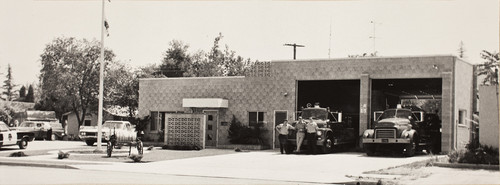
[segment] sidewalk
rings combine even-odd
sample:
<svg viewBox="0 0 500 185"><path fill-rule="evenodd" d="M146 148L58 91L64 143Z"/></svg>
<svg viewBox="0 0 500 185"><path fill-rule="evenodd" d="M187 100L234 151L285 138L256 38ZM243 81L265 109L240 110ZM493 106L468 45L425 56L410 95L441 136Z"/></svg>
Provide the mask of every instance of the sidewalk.
<svg viewBox="0 0 500 185"><path fill-rule="evenodd" d="M281 155L278 151L267 150L262 151L238 152L214 155L175 159L152 162L135 163L122 161L118 162L82 160L71 160L71 156L67 159L58 160L56 151L51 151L50 154L24 157L0 157L0 165L26 166L103 171L130 172L148 174L159 174L204 177L243 179L268 180L303 183L350 183L376 181L380 179L399 179L398 184L500 184L500 171L456 169L436 167L423 167L425 171L432 172L429 176L416 179L406 179L399 175L373 174L365 174L364 172L390 168L415 162L428 160L430 156L422 155L408 158L400 157L368 157L361 153L339 153L324 155ZM99 154L95 157L106 158L104 154ZM362 179L356 179L351 177L362 177ZM75 155L86 155L84 154L71 154ZM124 153L119 155L129 155Z"/></svg>

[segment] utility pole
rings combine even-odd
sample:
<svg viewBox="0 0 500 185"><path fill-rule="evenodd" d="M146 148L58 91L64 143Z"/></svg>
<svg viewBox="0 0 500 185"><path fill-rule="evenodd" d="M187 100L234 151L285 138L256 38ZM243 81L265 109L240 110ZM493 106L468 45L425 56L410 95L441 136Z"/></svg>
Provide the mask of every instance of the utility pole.
<svg viewBox="0 0 500 185"><path fill-rule="evenodd" d="M284 44L284 46L293 46L294 51L293 54L294 52L293 56L294 55L293 59L296 60L296 47L306 47L303 45L299 45L295 43L293 44Z"/></svg>
<svg viewBox="0 0 500 185"><path fill-rule="evenodd" d="M102 19L100 25L101 23L101 41L100 62L100 68L99 89L99 93L98 118L98 122L97 143L97 147L96 151L101 151L102 137L102 130L103 110L103 94L104 64L104 44L105 14L105 2L106 1L102 0Z"/></svg>

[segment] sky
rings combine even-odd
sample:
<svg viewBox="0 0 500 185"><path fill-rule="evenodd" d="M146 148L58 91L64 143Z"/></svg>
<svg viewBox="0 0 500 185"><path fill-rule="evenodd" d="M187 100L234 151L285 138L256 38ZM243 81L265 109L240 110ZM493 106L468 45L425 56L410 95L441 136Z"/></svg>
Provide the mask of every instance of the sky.
<svg viewBox="0 0 500 185"><path fill-rule="evenodd" d="M297 59L312 59L345 58L349 55L377 52L379 56L455 55L462 41L465 49L465 60L475 64L483 61L480 57L480 51L485 50L495 52L499 51L499 0L429 0L413 1L409 0L307 1L186 1L160 0L105 0L105 16L110 25L109 32L110 36L104 38L105 47L111 49L116 55L115 59L126 63L133 67L138 67L153 63L160 64L164 53L172 40L179 40L189 45L189 52L193 53L199 50L209 51L219 33L223 34L222 45L226 45L242 57L261 61L288 60L293 58L293 48L283 45L296 43L306 46L297 49ZM0 77L2 83L7 73L7 66L11 64L14 83L20 85L37 84L41 66L40 57L46 45L59 37L74 37L80 39L101 40L101 32L102 0L0 0Z"/></svg>

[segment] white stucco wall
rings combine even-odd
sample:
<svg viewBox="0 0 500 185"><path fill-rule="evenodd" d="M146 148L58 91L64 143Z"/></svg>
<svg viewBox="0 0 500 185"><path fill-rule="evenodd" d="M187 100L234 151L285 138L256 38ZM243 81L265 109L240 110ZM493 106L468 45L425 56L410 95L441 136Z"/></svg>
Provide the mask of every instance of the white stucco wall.
<svg viewBox="0 0 500 185"><path fill-rule="evenodd" d="M479 107L479 142L484 145L494 146L498 148L499 144L499 117L498 94L498 86L480 86L479 89L480 104Z"/></svg>

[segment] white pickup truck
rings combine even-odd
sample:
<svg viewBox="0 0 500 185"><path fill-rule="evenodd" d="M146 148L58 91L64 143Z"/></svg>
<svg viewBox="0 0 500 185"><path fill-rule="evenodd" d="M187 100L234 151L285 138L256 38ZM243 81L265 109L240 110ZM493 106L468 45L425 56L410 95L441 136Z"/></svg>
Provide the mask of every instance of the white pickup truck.
<svg viewBox="0 0 500 185"><path fill-rule="evenodd" d="M34 133L33 132L21 131L17 131L14 129L9 128L4 122L0 121L0 148L4 146L7 146L18 145L20 149L25 149L27 146L29 141L34 137Z"/></svg>
<svg viewBox="0 0 500 185"><path fill-rule="evenodd" d="M101 141L105 143L109 140L112 135L115 135L119 141L135 141L137 134L135 130L135 126L130 123L131 122L125 121L106 121L102 126L102 139ZM80 129L79 136L88 146L92 146L97 140L97 136L98 130L97 126L81 126Z"/></svg>

